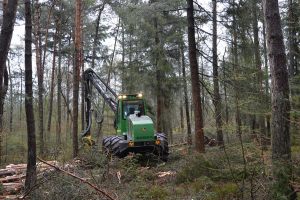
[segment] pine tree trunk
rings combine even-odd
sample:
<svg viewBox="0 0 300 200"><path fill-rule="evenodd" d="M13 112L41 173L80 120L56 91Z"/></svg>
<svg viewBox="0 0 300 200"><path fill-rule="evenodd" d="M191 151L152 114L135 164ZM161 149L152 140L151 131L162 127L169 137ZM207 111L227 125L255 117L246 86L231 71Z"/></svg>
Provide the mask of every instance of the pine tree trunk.
<svg viewBox="0 0 300 200"><path fill-rule="evenodd" d="M223 135L222 126L221 99L219 91L219 84L218 65L217 45L217 2L216 0L212 0L213 6L213 54L213 74L214 92L214 96L213 101L215 108L215 117L217 133L217 141L220 146L224 145Z"/></svg>
<svg viewBox="0 0 300 200"><path fill-rule="evenodd" d="M266 24L266 32L267 38L268 54L271 72L272 88L272 119L271 123L272 143L272 151L273 173L275 180L273 187L274 197L283 196L289 198L292 193L289 182L291 178L291 155L290 132L289 133L290 124L289 120L290 118L289 111L290 113L289 91L288 78L288 74L286 62L286 57L280 16L279 11L278 0L264 0L264 17Z"/></svg>
<svg viewBox="0 0 300 200"><path fill-rule="evenodd" d="M122 48L122 65L121 80L122 85L121 88L122 86L121 92L124 93L125 91L125 80L124 82L125 76L125 31L124 24L122 21L122 40L121 44Z"/></svg>
<svg viewBox="0 0 300 200"><path fill-rule="evenodd" d="M19 118L20 123L21 125L22 117L22 111L23 97L23 83L22 85L23 81L23 71L20 67L20 75L21 73L20 82L20 86L21 84L20 89L20 103Z"/></svg>
<svg viewBox="0 0 300 200"><path fill-rule="evenodd" d="M16 16L16 12L17 8L18 0L11 0L6 4L8 5L3 5L3 12L4 10L3 19L3 23L1 28L0 43L0 164L1 162L2 149L3 119L3 112L4 102L8 85L8 79L6 66L6 62L10 45L14 27Z"/></svg>
<svg viewBox="0 0 300 200"><path fill-rule="evenodd" d="M45 41L44 49L43 54L41 70L44 73L46 59L46 55L48 43L48 36L49 28L48 30L50 23L50 19L53 9L55 5L55 2L53 2L48 12L46 28ZM49 119L52 120L48 117L50 116L50 112L48 116L47 131L46 139L50 137L50 133L51 125L50 126L48 125L52 123L50 122L49 124ZM52 97L51 99L51 94L52 80L50 88L50 100L54 98ZM54 74L53 67L55 66L52 66L52 74ZM51 109L51 113L52 112L52 108L50 109L49 107L49 113ZM55 42L55 35L54 37L54 44ZM54 56L53 54L53 59L55 59ZM51 101L49 105L53 104L51 103ZM53 87L53 89L52 92L54 89ZM53 92L52 95L53 97ZM52 113L51 114L52 116Z"/></svg>
<svg viewBox="0 0 300 200"><path fill-rule="evenodd" d="M85 128L85 105L84 101L85 97L84 86L84 81L82 76L80 76L81 90L81 130L84 130ZM84 70L83 53L83 40L82 38L81 43L80 55L81 59L80 57L81 63L81 73L83 76ZM82 31L82 26L81 29ZM83 34L82 37L83 39Z"/></svg>
<svg viewBox="0 0 300 200"><path fill-rule="evenodd" d="M50 133L52 120L53 104L54 91L55 83L55 68L56 64L57 48L57 43L58 35L59 29L58 31L58 26L56 26L55 35L54 34L53 51L52 67L51 80L50 92L49 103L49 107L48 120L47 127L48 137L50 137Z"/></svg>
<svg viewBox="0 0 300 200"><path fill-rule="evenodd" d="M10 134L13 130L13 107L14 109L13 100L13 84L12 79L11 68L9 59L7 60L8 66L7 65L9 74L10 90L10 115L9 124L9 128Z"/></svg>
<svg viewBox="0 0 300 200"><path fill-rule="evenodd" d="M66 104L68 112L67 119L66 130L68 130L69 130L69 132L67 131L66 134L66 142L67 142L69 138L68 137L68 132L70 136L71 139L72 137L72 133L70 125L70 112L69 114L70 108L70 70L71 60L72 62L71 54L69 54L68 59L67 69L66 76ZM68 41L69 47L71 44L71 35L72 35L70 32L70 36Z"/></svg>
<svg viewBox="0 0 300 200"><path fill-rule="evenodd" d="M264 81L265 81L265 88L266 100L267 105L270 105L270 100L269 83L269 75L268 60L266 38L265 22L263 19L263 40L264 60L265 70L264 68L265 77L266 77ZM267 125L266 130L266 134L269 138L271 133L270 126L270 114L267 114L266 117L266 123Z"/></svg>
<svg viewBox="0 0 300 200"><path fill-rule="evenodd" d="M62 37L61 31L59 31L58 36L58 41L59 39L58 46L58 60L57 79L57 121L56 140L56 145L59 147L61 144L61 114L62 116L61 109L61 102L62 84L62 75L61 70L62 52L61 54L62 48L61 49L62 43ZM59 19L59 28L61 25L61 19Z"/></svg>
<svg viewBox="0 0 300 200"><path fill-rule="evenodd" d="M160 50L160 41L158 31L158 24L156 16L154 19L155 37L155 57L156 77L156 93L157 91L156 100L156 105L157 103L156 112L156 131L159 132L163 132L164 130L163 128L164 124L163 119L163 115L164 101L162 91L162 73L163 73L160 66L159 67L160 56L161 56L159 52Z"/></svg>
<svg viewBox="0 0 300 200"><path fill-rule="evenodd" d="M28 146L28 156L26 176L25 185L25 189L28 193L36 183L36 145L35 130L35 126L33 106L32 73L32 32L31 9L31 0L25 0L25 105L26 115Z"/></svg>
<svg viewBox="0 0 300 200"><path fill-rule="evenodd" d="M34 29L35 41L34 39L35 44L36 52L35 51L36 59L37 74L38 80L38 122L39 120L38 129L39 134L40 150L40 154L42 158L44 155L44 119L43 98L43 87L44 71L42 67L41 58L41 53L42 55L41 48L41 40L40 19L40 14L41 16L40 9L40 5L38 0L35 0L35 4L34 5L35 9L34 18L35 23L34 24Z"/></svg>
<svg viewBox="0 0 300 200"><path fill-rule="evenodd" d="M223 61L223 78L224 82L223 85L224 91L224 95L225 111L225 119L226 127L228 126L229 120L229 110L228 105L227 88L227 82L226 73L225 58L225 54L223 57L222 63ZM228 131L226 131L227 143L231 142L230 141Z"/></svg>
<svg viewBox="0 0 300 200"><path fill-rule="evenodd" d="M234 78L234 93L235 108L236 114L235 118L236 122L236 133L241 140L241 133L242 135L241 128L241 124L240 107L239 103L240 99L239 94L239 86L238 81ZM237 27L236 14L234 14L233 17L233 60L233 69L235 74L234 77L236 77L236 74L239 74L240 69L239 71L238 55L237 36ZM233 3L233 9L235 9L235 0Z"/></svg>
<svg viewBox="0 0 300 200"><path fill-rule="evenodd" d="M294 0L288 0L288 18L287 22L288 28L288 49L289 51L288 56L289 66L288 64L289 76L291 77L295 76L297 71L297 39L296 41L297 35L296 29L297 25L297 17L295 13L296 4L294 4Z"/></svg>
<svg viewBox="0 0 300 200"><path fill-rule="evenodd" d="M260 54L259 35L258 22L257 11L258 7L257 6L257 0L252 0L253 25L254 45L254 49L255 55L254 53L255 62L255 66L257 71L257 75L258 89L259 101L261 108L260 110L264 111L265 106L263 85L263 72L261 68L261 58ZM265 123L264 112L260 113L259 112L258 121L261 136L266 134L265 131Z"/></svg>
<svg viewBox="0 0 300 200"><path fill-rule="evenodd" d="M75 64L73 72L73 157L76 157L78 154L78 109L79 91L80 73L80 69L82 64L81 55L81 46L82 42L81 35L82 37L81 30L81 10L82 4L81 0L76 0L75 24Z"/></svg>
<svg viewBox="0 0 300 200"><path fill-rule="evenodd" d="M183 40L180 48L181 58L182 71L183 81L184 99L185 112L186 116L187 132L187 141L189 146L193 145L192 144L191 126L190 117L189 107L188 94L187 85L186 68L185 59L184 52Z"/></svg>
<svg viewBox="0 0 300 200"><path fill-rule="evenodd" d="M192 95L194 108L195 130L195 145L196 151L201 152L205 152L204 141L203 122L202 113L201 100L200 93L200 89L199 72L197 58L196 49L195 34L195 30L194 25L195 27L194 19L193 10L194 12L193 4L193 0L187 0L187 12L188 34L188 39L190 67L191 74L192 88Z"/></svg>
<svg viewBox="0 0 300 200"><path fill-rule="evenodd" d="M179 104L180 109L179 107L180 117L180 132L183 132L184 130L184 115L183 111L184 113L183 102L183 98L181 98L180 101L180 106ZM182 93L181 94L182 96Z"/></svg>

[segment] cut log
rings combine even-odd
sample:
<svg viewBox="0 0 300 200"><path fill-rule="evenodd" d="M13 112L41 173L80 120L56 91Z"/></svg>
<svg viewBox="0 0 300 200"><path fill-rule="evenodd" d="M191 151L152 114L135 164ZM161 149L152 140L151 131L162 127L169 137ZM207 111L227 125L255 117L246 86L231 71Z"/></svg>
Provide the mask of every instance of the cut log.
<svg viewBox="0 0 300 200"><path fill-rule="evenodd" d="M18 175L8 176L4 178L0 178L0 182L3 183L16 182L20 181L26 177L26 175L24 174L20 175Z"/></svg>
<svg viewBox="0 0 300 200"><path fill-rule="evenodd" d="M21 182L14 182L12 183L3 183L4 190L5 192L3 193L8 194L15 194L19 192L23 187L23 183Z"/></svg>
<svg viewBox="0 0 300 200"><path fill-rule="evenodd" d="M0 169L0 177L9 176L16 174L15 170L5 169Z"/></svg>

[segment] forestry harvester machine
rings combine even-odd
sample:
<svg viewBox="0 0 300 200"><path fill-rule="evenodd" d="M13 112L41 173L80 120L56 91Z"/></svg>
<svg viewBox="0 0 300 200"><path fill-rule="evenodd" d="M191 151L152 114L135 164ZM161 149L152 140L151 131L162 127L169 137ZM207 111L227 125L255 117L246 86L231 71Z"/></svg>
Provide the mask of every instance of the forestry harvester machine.
<svg viewBox="0 0 300 200"><path fill-rule="evenodd" d="M94 87L114 113L115 117L114 127L116 131L116 136L107 136L103 138L102 145L103 149L120 158L125 157L129 152L138 153L153 153L159 156L163 161L167 160L169 152L167 139L164 133L155 133L154 124L151 118L147 114L146 104L141 93L137 94L116 95L116 94L92 69L88 69L84 72L83 77L85 84L86 121L87 125L82 134L82 140L91 141L91 132L90 132L92 121L91 99L92 93L92 87Z"/></svg>

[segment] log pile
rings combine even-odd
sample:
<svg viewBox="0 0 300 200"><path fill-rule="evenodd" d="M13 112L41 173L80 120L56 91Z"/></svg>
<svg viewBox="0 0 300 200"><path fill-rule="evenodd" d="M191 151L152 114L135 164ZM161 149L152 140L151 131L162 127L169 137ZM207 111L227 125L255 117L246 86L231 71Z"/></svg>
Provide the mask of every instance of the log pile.
<svg viewBox="0 0 300 200"><path fill-rule="evenodd" d="M27 164L8 164L4 169L0 169L0 200L3 199L15 199L16 197L15 195L20 193L24 186L25 181ZM49 166L43 163L37 163L37 172L38 176L42 175L43 173L55 170ZM54 165L58 165L58 161L47 161L50 163Z"/></svg>

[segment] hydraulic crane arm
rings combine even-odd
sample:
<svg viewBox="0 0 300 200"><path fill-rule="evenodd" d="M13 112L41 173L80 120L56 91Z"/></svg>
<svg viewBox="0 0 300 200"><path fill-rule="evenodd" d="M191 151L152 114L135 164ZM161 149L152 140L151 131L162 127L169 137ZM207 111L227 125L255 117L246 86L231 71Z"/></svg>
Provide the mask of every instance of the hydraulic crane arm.
<svg viewBox="0 0 300 200"><path fill-rule="evenodd" d="M90 131L92 118L91 113L91 99L92 93L91 95L92 90L92 86L96 89L98 93L102 96L104 100L109 106L113 112L117 112L117 96L115 92L110 88L108 84L104 81L91 69L87 69L83 74L84 84L84 89L86 105L86 121L87 125L86 129L82 132L82 137L86 137L90 135Z"/></svg>

